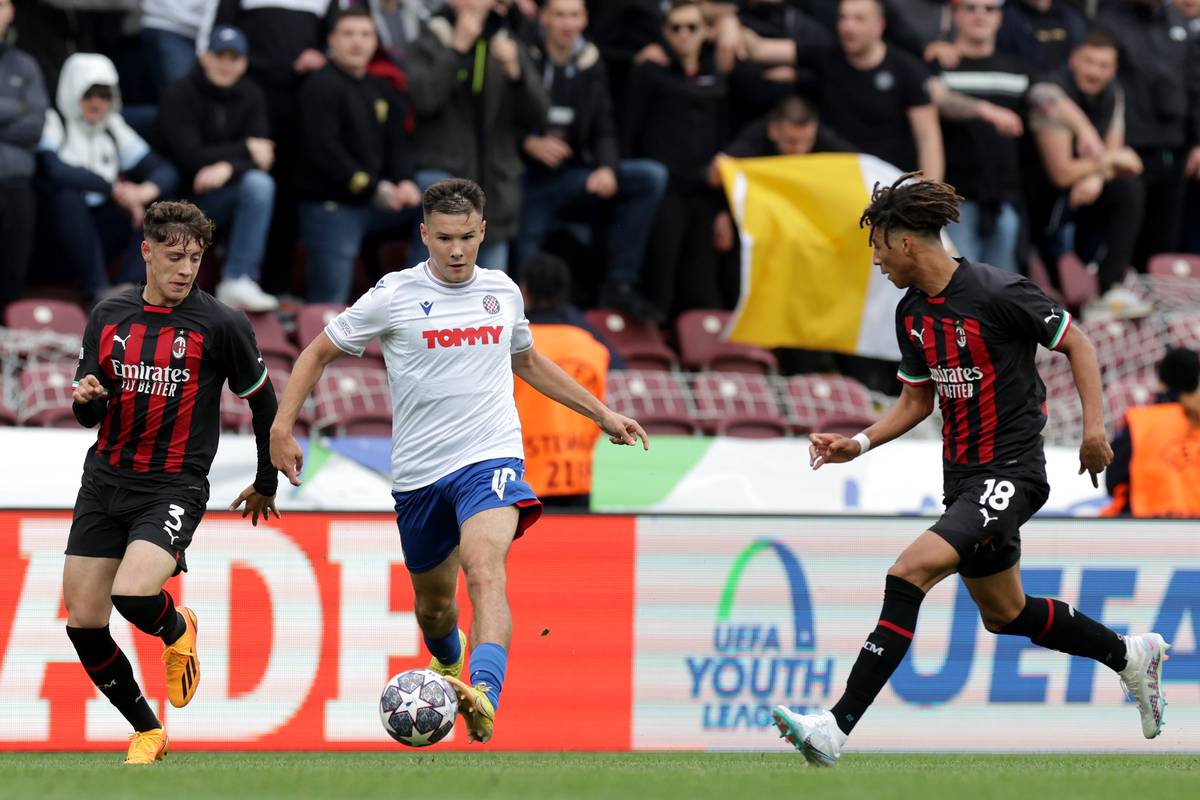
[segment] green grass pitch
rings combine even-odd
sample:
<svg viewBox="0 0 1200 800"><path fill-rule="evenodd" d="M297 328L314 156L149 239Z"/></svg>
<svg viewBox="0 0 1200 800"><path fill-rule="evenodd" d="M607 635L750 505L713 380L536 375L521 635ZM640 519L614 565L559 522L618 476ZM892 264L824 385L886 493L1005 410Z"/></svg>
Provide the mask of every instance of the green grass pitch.
<svg viewBox="0 0 1200 800"><path fill-rule="evenodd" d="M449 753L400 751L393 753L177 753L151 768L124 768L121 753L56 754L0 753L0 798L94 800L113 798L235 798L243 800L351 798L509 800L615 798L619 800L717 798L733 800L842 798L857 800L920 799L1023 800L1200 798L1200 755L911 755L847 754L835 770L807 769L798 754L570 753Z"/></svg>

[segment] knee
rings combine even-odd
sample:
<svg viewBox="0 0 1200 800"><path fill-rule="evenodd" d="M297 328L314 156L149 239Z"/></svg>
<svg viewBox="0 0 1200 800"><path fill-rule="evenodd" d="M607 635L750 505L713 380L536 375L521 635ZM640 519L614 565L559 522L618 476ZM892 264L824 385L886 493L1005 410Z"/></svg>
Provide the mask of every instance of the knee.
<svg viewBox="0 0 1200 800"><path fill-rule="evenodd" d="M887 571L887 575L899 578L915 586L924 592L928 592L941 576L936 574L930 567L902 555Z"/></svg>
<svg viewBox="0 0 1200 800"><path fill-rule="evenodd" d="M1010 624L1020 614L1020 609L998 608L986 608L982 607L979 609L982 623L987 631L994 634L1000 632Z"/></svg>
<svg viewBox="0 0 1200 800"><path fill-rule="evenodd" d="M493 563L489 561L482 561L470 564L464 561L463 568L469 592L473 594L480 591L497 590L503 590L506 582L505 570L502 563Z"/></svg>
<svg viewBox="0 0 1200 800"><path fill-rule="evenodd" d="M664 193L668 180L668 172L665 166L655 161L640 160L623 161L619 166L619 179L622 187L636 192L641 195L647 195L659 197Z"/></svg>
<svg viewBox="0 0 1200 800"><path fill-rule="evenodd" d="M64 598L67 614L67 626L74 628L100 628L108 624L111 611L111 605L107 598L81 598L67 593Z"/></svg>
<svg viewBox="0 0 1200 800"><path fill-rule="evenodd" d="M427 594L420 594L415 597L414 610L419 626L423 629L438 627L439 623L455 615L456 611L455 599L453 595Z"/></svg>
<svg viewBox="0 0 1200 800"><path fill-rule="evenodd" d="M240 180L239 189L244 197L258 204L268 205L273 203L275 192L275 182L269 174L260 170L252 169L243 174Z"/></svg>

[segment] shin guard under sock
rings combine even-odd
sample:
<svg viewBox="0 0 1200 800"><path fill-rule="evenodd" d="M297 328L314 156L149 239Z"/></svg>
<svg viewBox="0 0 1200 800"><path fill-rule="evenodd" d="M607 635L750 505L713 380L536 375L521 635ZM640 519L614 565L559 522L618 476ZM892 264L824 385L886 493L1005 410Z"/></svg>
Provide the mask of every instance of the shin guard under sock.
<svg viewBox="0 0 1200 800"><path fill-rule="evenodd" d="M499 708L499 698L506 672L507 655L505 649L497 643L483 642L474 647L470 656L470 681L473 687L481 683L486 684L486 693L495 710Z"/></svg>
<svg viewBox="0 0 1200 800"><path fill-rule="evenodd" d="M1033 597L1026 595L1024 607L1017 617L996 633L1029 637L1037 645L1069 654L1091 658L1118 672L1126 666L1126 649L1124 641L1120 635L1065 603L1051 598Z"/></svg>
<svg viewBox="0 0 1200 800"><path fill-rule="evenodd" d="M831 710L840 729L846 734L850 733L902 660L911 643L921 603L926 595L918 587L899 577L888 574L886 579L883 606L877 626L867 638L850 673L844 694Z"/></svg>
<svg viewBox="0 0 1200 800"><path fill-rule="evenodd" d="M78 628L67 626L66 631L90 679L137 731L146 731L163 727L144 697L133 675L131 664L112 638L108 626L101 628Z"/></svg>
<svg viewBox="0 0 1200 800"><path fill-rule="evenodd" d="M423 639L429 651L441 664L449 666L458 662L462 654L462 646L459 631L456 626L446 636L436 639L423 634Z"/></svg>
<svg viewBox="0 0 1200 800"><path fill-rule="evenodd" d="M163 589L158 595L144 596L113 595L111 599L114 606L121 615L141 631L152 636L161 637L165 644L172 644L186 631L186 624L181 614L177 611L172 596Z"/></svg>

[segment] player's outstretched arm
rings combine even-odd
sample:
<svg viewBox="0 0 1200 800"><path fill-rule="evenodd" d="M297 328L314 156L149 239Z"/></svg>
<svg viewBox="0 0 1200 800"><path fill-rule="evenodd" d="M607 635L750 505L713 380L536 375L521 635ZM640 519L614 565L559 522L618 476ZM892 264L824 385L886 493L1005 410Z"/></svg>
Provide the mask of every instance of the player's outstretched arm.
<svg viewBox="0 0 1200 800"><path fill-rule="evenodd" d="M545 396L594 421L614 444L636 445L640 438L645 450L649 450L649 436L637 421L614 412L572 378L554 362L531 349L512 355L512 367L515 374Z"/></svg>
<svg viewBox="0 0 1200 800"><path fill-rule="evenodd" d="M878 447L906 433L931 414L933 407L933 388L932 383L918 385L904 384L900 397L879 420L862 432L868 439L872 448ZM852 460L863 453L862 445L856 439L835 434L813 433L810 437L810 467L815 470L827 463L844 463Z"/></svg>
<svg viewBox="0 0 1200 800"><path fill-rule="evenodd" d="M286 476L293 486L301 485L300 475L303 465L303 452L293 434L295 424L303 405L322 375L326 366L344 353L322 332L305 348L296 361L270 430L270 451L272 464Z"/></svg>
<svg viewBox="0 0 1200 800"><path fill-rule="evenodd" d="M1083 421L1083 437L1080 448L1080 462L1079 475L1088 472L1094 487L1099 487L1098 475L1112 462L1113 453L1108 441L1105 426L1101 378L1097 355L1094 347L1085 334L1072 325L1063 336L1056 349L1065 354L1070 362L1075 383L1082 403Z"/></svg>

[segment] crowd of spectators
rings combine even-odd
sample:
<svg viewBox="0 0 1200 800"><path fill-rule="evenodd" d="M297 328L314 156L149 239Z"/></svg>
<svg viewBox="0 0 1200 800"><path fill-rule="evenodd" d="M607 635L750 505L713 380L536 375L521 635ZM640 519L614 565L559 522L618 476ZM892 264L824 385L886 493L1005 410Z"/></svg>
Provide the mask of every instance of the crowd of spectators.
<svg viewBox="0 0 1200 800"><path fill-rule="evenodd" d="M1096 266L1101 294L1092 310L1133 317L1149 310L1121 285L1126 272L1160 252L1200 252L1200 0L737 0L30 0L0 0L0 308L35 285L72 286L87 305L139 277L138 231L145 206L161 197L191 197L217 222L222 235L208 266L219 299L253 312L273 310L284 295L310 302L347 303L382 270L423 259L418 210L421 189L450 174L475 179L488 193L488 230L480 264L513 272L545 250L570 262L576 302L618 309L656 325L692 308L732 308L739 288L737 235L714 166L719 158L859 151L954 184L968 201L950 235L963 256L1021 271L1035 255L1051 272L1068 250Z"/></svg>

